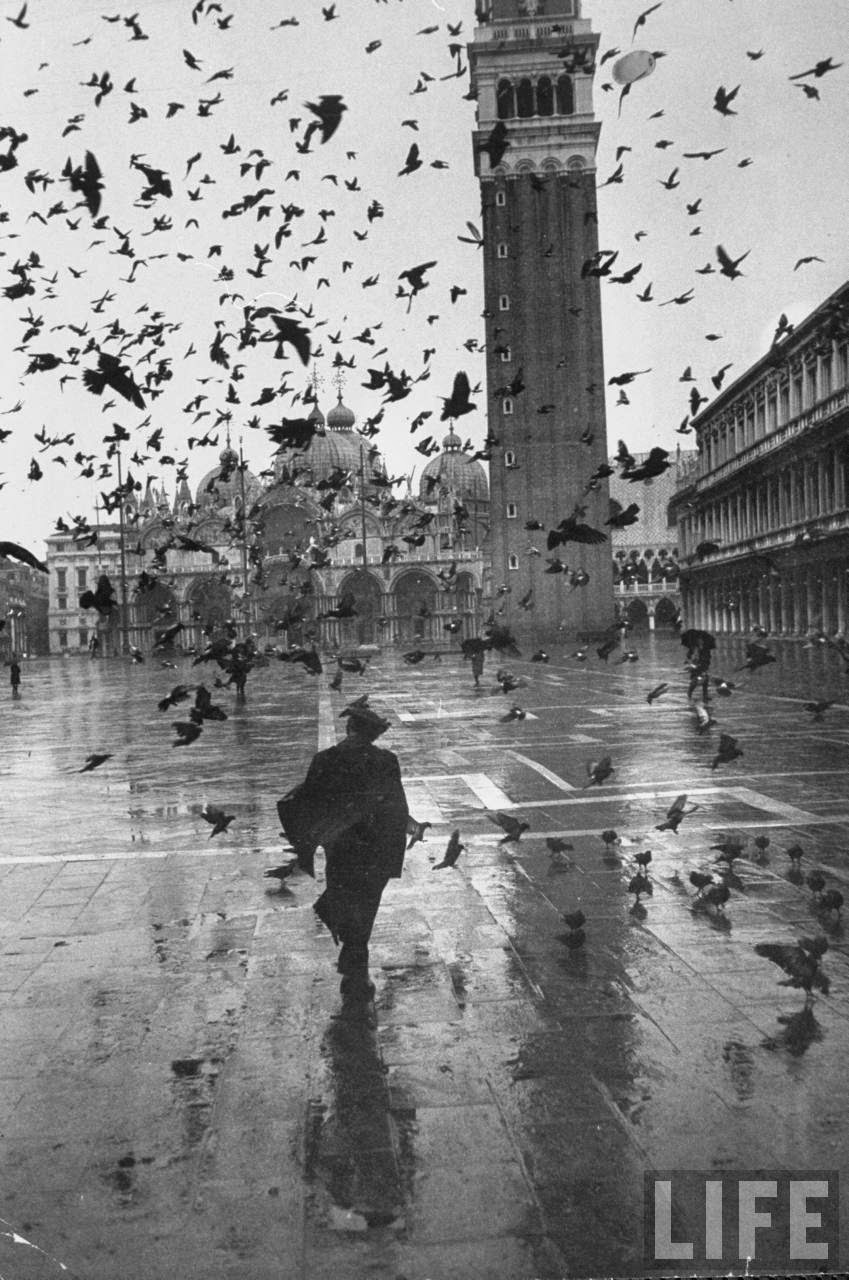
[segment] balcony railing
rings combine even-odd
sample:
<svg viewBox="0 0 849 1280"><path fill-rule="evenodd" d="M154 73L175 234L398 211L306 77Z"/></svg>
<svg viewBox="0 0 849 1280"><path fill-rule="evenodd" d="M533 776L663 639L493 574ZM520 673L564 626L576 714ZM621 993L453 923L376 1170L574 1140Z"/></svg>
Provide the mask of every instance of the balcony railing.
<svg viewBox="0 0 849 1280"><path fill-rule="evenodd" d="M798 415L760 440L746 446L733 457L721 463L695 481L695 489L699 492L738 472L751 463L777 451L787 444L849 404L849 388L845 387L833 393L809 409Z"/></svg>
<svg viewBox="0 0 849 1280"><path fill-rule="evenodd" d="M616 584L616 591L620 594L653 595L664 595L679 591L677 579L674 580L660 581L649 583L643 583L639 582L631 584L620 583Z"/></svg>
<svg viewBox="0 0 849 1280"><path fill-rule="evenodd" d="M682 551L682 557L689 568L707 567L735 559L745 555L792 548L798 535L804 532L825 535L849 531L849 507L840 512L794 522L779 530L750 537L726 545L703 560L697 560L692 551Z"/></svg>

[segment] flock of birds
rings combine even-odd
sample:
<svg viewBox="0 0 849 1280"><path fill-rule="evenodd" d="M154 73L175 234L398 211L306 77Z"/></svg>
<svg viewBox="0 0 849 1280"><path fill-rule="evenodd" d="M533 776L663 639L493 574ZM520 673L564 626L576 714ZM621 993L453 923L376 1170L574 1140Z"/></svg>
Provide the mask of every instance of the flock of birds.
<svg viewBox="0 0 849 1280"><path fill-rule="evenodd" d="M777 965L785 975L781 984L804 991L806 1010L816 993L829 994L829 980L821 964L829 946L826 932L840 932L844 895L817 866L804 871L802 864L808 856L800 843L794 841L782 851L789 863L784 876L791 883L810 892L810 905L824 932L813 937L803 936L795 942L765 942L755 944L755 953ZM696 891L689 901L694 914L708 914L716 928L730 929L726 908L735 893L746 894L746 883L738 868L741 859L761 868L771 862L769 835L758 834L750 842L744 835L724 835L709 848L716 856L708 869L690 869L687 882ZM641 920L647 913L644 901L654 894L653 848L635 847L626 890L634 899L632 914ZM587 917L581 908L561 913L567 930L558 937L568 954L580 953L587 943ZM499 845L517 845L532 824L508 811L486 811L487 818L503 832ZM683 822L701 808L682 793L674 799L654 829L677 835ZM624 846L642 846L650 841L623 837L613 828L600 832L606 866L621 867ZM545 836L552 873L571 870L574 844L560 836ZM466 848L459 826L452 830L441 858L432 865L435 872L456 867ZM747 645L747 658L739 671L755 672L776 659L761 637ZM585 788L600 786L615 773L611 757L606 755L597 761L587 761ZM499 668L493 693L512 693L516 687L526 687L530 681ZM409 817L407 851L426 840L432 823ZM723 737L711 767L732 762L743 753L736 746L736 739ZM599 660L606 663L612 651L624 640L625 628L619 627L596 649ZM819 722L832 702L820 699L804 704L812 723ZM298 867L292 860L265 873L283 883ZM713 687L728 698L738 686L718 676L712 678ZM499 649L513 649L512 637L504 629L493 628ZM514 704L506 715L497 717L501 723L524 720L525 711ZM683 891L687 886L676 869L667 883ZM583 646L571 654L572 659L585 663L589 646ZM682 639L690 654L695 643L694 633L686 631ZM670 687L666 682L651 692L646 701L653 701ZM536 662L548 662L549 654L539 649L532 656ZM705 706L690 699L689 706L696 712L705 710ZM693 662L688 659L684 669L692 674ZM469 652L482 642L467 642ZM704 732L697 717L696 732ZM367 703L368 693L357 701Z"/></svg>
<svg viewBox="0 0 849 1280"><path fill-rule="evenodd" d="M369 437L430 378L438 341L441 303L425 317L432 335L411 373L393 355L393 322L386 314L361 325L329 320L318 311L323 288L329 296L348 274L366 271L359 283L367 298L380 281L373 257L359 265L393 211L363 186L357 150L372 122L356 122L343 93L317 92L297 103L288 85L278 89L265 107L276 142L274 152L243 135L210 136L242 85L231 43L243 16L212 0L197 0L179 16L190 19L191 46L170 48L168 99L139 62L128 79L103 61L124 67L129 56L161 46L162 32L142 12L105 14L61 53L79 69L66 97L73 106L52 141L65 148L64 163L50 164L41 121L37 132L26 120L50 92L51 63L40 62L14 122L0 126L0 201L12 191L16 218L0 204L6 242L19 241L0 298L18 309L23 390L53 378L62 392L80 387L103 414L137 413L132 428L113 420L100 441L78 439L80 429L35 432L27 479L34 484L43 477L46 460L99 485L106 514L143 488L140 469L172 470L176 484L187 478L192 452L212 449L243 414L247 432L265 432L271 445L292 450L291 479L311 487L296 459L316 430L307 410L316 400L314 383L298 381L308 364L331 354L335 370L366 372L362 386L380 401L363 426ZM398 143L397 181L408 184L421 169L446 170L446 159L426 156L409 103L449 91L466 76L464 24L436 21L416 30L423 51L437 42L446 67L418 71L395 121L386 102L382 144ZM178 306L158 309L145 298L156 293L160 262L166 271L207 278L218 296L205 332L187 332ZM460 369L440 404L412 415L409 430L423 435L414 448L426 458L440 449L434 422L457 421L476 410L478 386ZM406 265L392 282L404 316L436 291L437 258ZM9 51L24 64L44 32L41 6L26 4L7 16ZM310 24L318 41L344 14L332 3L308 15L295 13L270 23L269 38L283 42ZM620 250L602 250L583 263L582 276L628 287L641 275L643 262L621 269ZM125 143L130 192L88 140L108 117L111 132ZM841 63L825 57L804 70L788 69L788 84L813 99ZM168 440L151 407L189 381L194 385ZM161 145L164 156L174 157L173 138L190 115L196 119L197 150L181 157L182 171L144 148ZM730 253L720 244L699 275L715 272L735 282L750 251ZM621 444L619 459L629 479L651 478L667 465L668 451L655 448L641 470ZM509 150L511 125L501 120L478 145L494 167ZM717 88L711 109L725 119L743 112L743 85ZM262 584L262 518L256 510L246 515L256 581ZM363 47L367 68L378 65L389 15L374 13L375 29ZM578 510L549 533L549 550L581 538ZM84 545L98 536L87 515L74 515L56 524ZM247 261L225 232L240 220L251 229L241 243L258 238ZM625 370L607 380L627 405L627 386L651 370ZM332 528L316 538L308 563L316 566L334 545ZM600 186L621 185L630 145L616 149L616 168ZM326 154L333 154L332 168L317 179L328 200L313 208L314 181ZM631 39L647 32L662 2L638 14ZM487 349L490 316L485 341L470 334L461 346L475 360ZM701 196L686 205L692 236L700 233ZM682 151L682 164L702 163L726 150ZM682 433L707 397L693 385ZM116 459L125 445L131 456L127 474L116 484ZM603 49L596 69L615 68L620 48ZM445 290L452 308L469 288L456 280ZM161 557L139 573L142 582L165 572ZM496 442L491 430L475 455L487 461ZM682 184L678 165L662 183L672 193ZM687 305L692 287L658 305ZM559 52L565 69L575 71L573 46ZM23 393L0 417L28 410ZM199 513L190 506L184 538L191 538ZM104 291L84 298L87 281L97 278ZM483 239L472 223L472 235L457 238L479 248ZM804 254L793 269L821 261L818 254ZM651 282L636 295L641 303L653 301ZM775 345L793 333L785 317ZM730 363L711 377L718 391ZM653 144L663 152L677 144L663 137ZM408 536L422 536L412 511ZM753 68L766 53L747 50ZM69 298L86 313L68 315ZM279 372L268 378L266 352ZM554 556L547 572L564 571ZM680 381L695 382L689 365ZM246 529L233 527L234 546ZM535 394L521 384L513 394Z"/></svg>

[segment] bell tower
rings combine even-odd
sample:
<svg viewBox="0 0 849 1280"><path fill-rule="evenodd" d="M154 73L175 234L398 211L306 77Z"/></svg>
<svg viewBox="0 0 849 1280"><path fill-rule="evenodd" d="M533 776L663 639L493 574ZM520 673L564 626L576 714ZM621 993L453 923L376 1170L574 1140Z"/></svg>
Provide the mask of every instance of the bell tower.
<svg viewBox="0 0 849 1280"><path fill-rule="evenodd" d="M560 637L599 633L613 621L612 551L609 536L598 546L570 542L548 551L546 534L581 507L580 522L608 534L609 499L607 480L589 481L607 456L599 276L591 274L599 251L596 203L596 148L601 125L593 117L592 89L598 38L581 14L581 0L478 0L477 25L469 51L472 90L478 105L473 157L481 187L486 331L488 428L493 441L490 466L493 587L509 588L496 598L500 617L523 644L551 644ZM546 572L555 556L567 567L563 572ZM528 530L527 522L540 522L542 530Z"/></svg>

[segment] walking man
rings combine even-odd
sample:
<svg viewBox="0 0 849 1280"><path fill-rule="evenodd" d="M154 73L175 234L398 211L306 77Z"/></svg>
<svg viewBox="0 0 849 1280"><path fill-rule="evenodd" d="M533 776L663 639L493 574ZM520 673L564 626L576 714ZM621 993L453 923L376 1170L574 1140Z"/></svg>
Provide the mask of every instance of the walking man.
<svg viewBox="0 0 849 1280"><path fill-rule="evenodd" d="M308 844L324 846L326 865L326 888L313 907L340 947L337 964L343 997L368 1000L375 992L368 975L369 939L387 880L401 876L409 812L396 755L375 745L375 740L388 729L390 723L367 706L354 704L340 713L347 718L346 737L334 746L315 755L303 785L302 804L315 815L315 828ZM312 850L297 849L302 858Z"/></svg>
<svg viewBox="0 0 849 1280"><path fill-rule="evenodd" d="M13 699L19 698L19 688L21 680L21 669L17 659L17 655L13 653L9 664L10 668L10 675L11 695Z"/></svg>

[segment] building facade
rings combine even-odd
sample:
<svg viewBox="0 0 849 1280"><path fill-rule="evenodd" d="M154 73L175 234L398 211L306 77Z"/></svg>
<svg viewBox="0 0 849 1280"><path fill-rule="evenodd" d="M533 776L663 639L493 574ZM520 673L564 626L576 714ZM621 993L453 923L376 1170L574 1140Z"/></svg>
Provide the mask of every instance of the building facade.
<svg viewBox="0 0 849 1280"><path fill-rule="evenodd" d="M588 575L588 581L575 590L568 574L546 574L544 565L529 549L528 525L551 530L570 517L599 530L608 513L608 489L604 479L586 494L589 477L607 458L602 341L596 199L596 150L600 126L593 117L592 88L598 38L580 12L580 0L483 0L478 6L478 24L469 52L472 90L477 102L477 129L474 135L475 166L481 187L487 363L487 408L491 455L491 559L496 592L502 590L500 609L521 643L549 643L565 633L598 633L613 621L613 598L610 541L592 546L570 540L558 553L571 569Z"/></svg>
<svg viewBox="0 0 849 1280"><path fill-rule="evenodd" d="M48 653L48 587L46 575L31 567L0 557L0 619L4 624L0 630L0 661L9 661L13 653L20 657L36 657Z"/></svg>
<svg viewBox="0 0 849 1280"><path fill-rule="evenodd" d="M149 654L160 632L180 622L174 643L184 650L202 649L210 632L234 624L239 634L255 634L261 644L317 643L331 650L366 643L447 648L480 631L489 607L490 586L484 556L488 527L488 485L484 468L463 450L459 436L449 430L440 453L427 462L415 493L409 483L399 496L372 444L355 430L355 417L340 400L325 418L317 407L311 413L316 432L306 449L281 448L265 481L250 473L229 445L193 494L183 481L173 499L149 482L143 495L125 502L123 524L99 525L96 542L57 533L48 540L51 653L84 652L96 632L101 655L113 655L132 647ZM102 574L109 578L116 606L101 613L80 607L80 595L95 588Z"/></svg>
<svg viewBox="0 0 849 1280"><path fill-rule="evenodd" d="M656 478L632 484L617 471L609 480L611 513L617 514L635 503L640 507L636 520L622 529L614 529L611 539L614 559L614 598L621 611L634 626L651 630L671 628L682 606L679 580L678 531L670 513L670 504L679 486L695 465L698 456L695 450L685 451L678 448L674 464ZM638 454L633 456L637 465L643 464L648 454Z"/></svg>
<svg viewBox="0 0 849 1280"><path fill-rule="evenodd" d="M693 474L683 477L670 509L678 524L682 558L681 585L685 618L689 624L720 632L747 632L757 625L777 634L845 633L848 613L849 535L849 287L838 290L711 403L694 421L699 462Z"/></svg>

